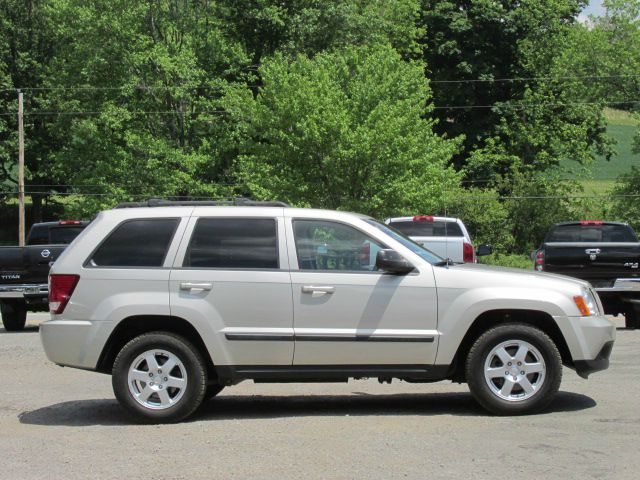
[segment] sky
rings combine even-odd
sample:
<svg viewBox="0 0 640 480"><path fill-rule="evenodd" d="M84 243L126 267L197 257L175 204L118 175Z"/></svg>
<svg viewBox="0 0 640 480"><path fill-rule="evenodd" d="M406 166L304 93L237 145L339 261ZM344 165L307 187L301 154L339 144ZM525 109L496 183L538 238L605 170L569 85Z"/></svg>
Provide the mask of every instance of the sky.
<svg viewBox="0 0 640 480"><path fill-rule="evenodd" d="M594 15L598 16L604 14L604 9L602 6L602 0L590 0L588 5L582 13L584 15Z"/></svg>
<svg viewBox="0 0 640 480"><path fill-rule="evenodd" d="M602 5L602 0L590 0L588 5L578 16L578 21L586 25L590 24L588 20L589 15L599 16L604 15L604 8Z"/></svg>

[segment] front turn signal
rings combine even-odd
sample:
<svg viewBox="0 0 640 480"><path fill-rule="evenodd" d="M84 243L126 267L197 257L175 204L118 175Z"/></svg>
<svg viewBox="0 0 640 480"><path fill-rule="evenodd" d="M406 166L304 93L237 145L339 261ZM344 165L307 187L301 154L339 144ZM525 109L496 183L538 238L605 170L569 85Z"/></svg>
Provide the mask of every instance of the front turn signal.
<svg viewBox="0 0 640 480"><path fill-rule="evenodd" d="M573 299L575 303L582 315L583 316L591 316L592 314L591 310L590 310L584 297L582 296L574 296Z"/></svg>

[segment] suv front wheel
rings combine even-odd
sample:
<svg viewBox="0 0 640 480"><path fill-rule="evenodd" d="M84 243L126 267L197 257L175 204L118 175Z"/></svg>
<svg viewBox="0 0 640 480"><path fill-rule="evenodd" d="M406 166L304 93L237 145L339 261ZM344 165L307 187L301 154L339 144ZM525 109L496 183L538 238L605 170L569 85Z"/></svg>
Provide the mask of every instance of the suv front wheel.
<svg viewBox="0 0 640 480"><path fill-rule="evenodd" d="M515 415L531 413L542 409L548 405L558 391L562 375L562 364L560 355L555 344L543 331L525 324L508 324L495 327L487 331L476 340L469 352L466 363L466 377L471 393L484 408L495 414L502 415Z"/></svg>
<svg viewBox="0 0 640 480"><path fill-rule="evenodd" d="M138 336L127 343L117 355L112 372L112 384L116 399L138 420L149 423L177 422L191 415L201 404L206 392L206 365L198 351L189 341L182 337L168 332L152 332Z"/></svg>

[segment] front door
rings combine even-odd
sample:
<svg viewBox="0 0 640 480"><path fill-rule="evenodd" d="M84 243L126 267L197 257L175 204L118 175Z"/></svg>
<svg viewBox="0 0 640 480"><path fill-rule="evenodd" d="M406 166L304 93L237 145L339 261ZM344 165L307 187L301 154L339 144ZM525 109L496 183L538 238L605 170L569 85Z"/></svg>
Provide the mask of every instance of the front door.
<svg viewBox="0 0 640 480"><path fill-rule="evenodd" d="M380 273L374 268L377 250L388 247L355 226L333 221L290 217L287 221L287 233L294 245L297 270L293 264L291 273L293 294L295 343L294 365L309 365L328 364L345 366L354 365L428 365L434 363L437 347L437 300L432 267L423 267L410 274L400 276Z"/></svg>

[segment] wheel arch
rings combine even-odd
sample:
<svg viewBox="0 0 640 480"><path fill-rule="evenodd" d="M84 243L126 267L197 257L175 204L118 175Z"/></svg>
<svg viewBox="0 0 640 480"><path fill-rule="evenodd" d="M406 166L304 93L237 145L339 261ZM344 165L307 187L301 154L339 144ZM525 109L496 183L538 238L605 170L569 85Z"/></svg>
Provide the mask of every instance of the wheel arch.
<svg viewBox="0 0 640 480"><path fill-rule="evenodd" d="M522 323L540 329L550 337L560 352L563 364L573 366L573 360L567 343L559 327L552 316L544 311L524 309L496 309L484 312L476 317L468 329L454 356L452 364L452 380L459 382L465 382L465 365L467 356L472 345L486 331L496 326L512 323Z"/></svg>
<svg viewBox="0 0 640 480"><path fill-rule="evenodd" d="M200 334L192 324L183 318L173 316L151 315L139 315L125 318L118 324L109 337L101 353L95 370L101 373L111 374L115 358L124 345L132 339L142 334L154 331L164 331L174 333L183 337L192 343L198 350L206 362L208 379L213 379L217 377L213 361Z"/></svg>

